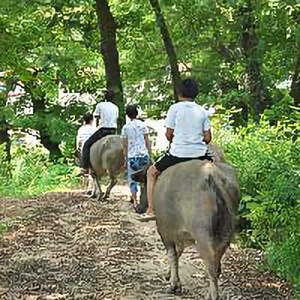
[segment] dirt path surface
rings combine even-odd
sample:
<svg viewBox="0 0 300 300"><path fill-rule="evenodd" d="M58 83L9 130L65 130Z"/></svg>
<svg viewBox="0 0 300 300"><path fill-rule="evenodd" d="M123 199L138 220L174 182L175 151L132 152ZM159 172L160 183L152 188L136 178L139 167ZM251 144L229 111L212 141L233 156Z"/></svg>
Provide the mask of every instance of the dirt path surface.
<svg viewBox="0 0 300 300"><path fill-rule="evenodd" d="M124 201L127 197L127 186L119 185L113 189L111 199L105 203L99 203L81 196L78 192L68 193L54 193L35 199L19 200L0 200L0 215L14 217L9 225L10 231L0 238L0 299L24 299L28 300L57 299L124 299L128 300L157 299L204 299L208 286L203 264L193 247L186 249L180 261L180 276L183 286L183 294L180 298L165 294L168 284L164 276L167 271L167 257L153 221L142 223L137 220L133 213L129 213L129 203ZM223 257L223 273L220 279L220 289L224 299L236 300L241 299L258 299L262 300L291 299L288 286L269 272L259 273L258 267L263 258L263 253L249 249L241 250L232 248Z"/></svg>

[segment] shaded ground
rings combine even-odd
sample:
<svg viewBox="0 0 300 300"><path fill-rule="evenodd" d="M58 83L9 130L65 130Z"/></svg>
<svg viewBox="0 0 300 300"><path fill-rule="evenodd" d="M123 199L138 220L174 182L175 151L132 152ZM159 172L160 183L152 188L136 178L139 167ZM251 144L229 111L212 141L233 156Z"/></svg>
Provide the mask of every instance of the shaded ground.
<svg viewBox="0 0 300 300"><path fill-rule="evenodd" d="M98 203L94 200L89 200L78 193L54 193L35 199L19 200L0 200L0 216L14 217L9 226L11 230L0 238L0 299L23 299L30 300L53 299L148 299L203 299L208 287L202 262L193 248L186 249L180 261L180 275L184 290L182 297L169 296L165 294L168 284L164 277L167 270L167 258L161 241L156 231L155 222L141 223L131 214L125 213L129 206L125 203L127 188L120 185L113 189L113 194L108 203ZM263 253L249 249L244 250L230 249L224 257L220 287L224 299L258 299L263 300L290 299L288 286L268 272L259 273L259 265L263 260Z"/></svg>

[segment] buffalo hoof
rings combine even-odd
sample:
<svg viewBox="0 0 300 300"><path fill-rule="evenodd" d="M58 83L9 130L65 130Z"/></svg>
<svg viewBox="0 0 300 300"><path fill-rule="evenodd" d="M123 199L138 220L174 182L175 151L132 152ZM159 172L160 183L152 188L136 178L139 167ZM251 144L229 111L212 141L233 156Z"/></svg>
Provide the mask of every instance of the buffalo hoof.
<svg viewBox="0 0 300 300"><path fill-rule="evenodd" d="M178 295L178 296L182 294L182 288L181 286L178 286L174 287L170 287L167 292L168 294L177 295Z"/></svg>
<svg viewBox="0 0 300 300"><path fill-rule="evenodd" d="M97 201L103 201L104 195L104 194L102 191L97 197Z"/></svg>
<svg viewBox="0 0 300 300"><path fill-rule="evenodd" d="M108 200L109 198L109 194L106 194L102 193L102 197L100 199L101 202L104 202Z"/></svg>
<svg viewBox="0 0 300 300"><path fill-rule="evenodd" d="M170 281L171 274L170 273L170 272L166 274L165 277L166 281Z"/></svg>
<svg viewBox="0 0 300 300"><path fill-rule="evenodd" d="M104 202L108 200L109 196L108 195L104 195L101 199L102 202Z"/></svg>

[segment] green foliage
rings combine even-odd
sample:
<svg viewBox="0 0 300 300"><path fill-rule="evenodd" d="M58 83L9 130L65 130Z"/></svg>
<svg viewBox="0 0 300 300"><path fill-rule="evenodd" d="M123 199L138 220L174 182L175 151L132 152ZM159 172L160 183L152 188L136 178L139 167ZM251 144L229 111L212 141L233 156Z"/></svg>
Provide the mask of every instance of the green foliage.
<svg viewBox="0 0 300 300"><path fill-rule="evenodd" d="M279 123L276 127L271 127L263 117L260 127L252 124L245 128L238 128L232 131L222 129L219 122L213 122L217 129L216 140L224 148L228 160L238 169L241 189L241 203L239 209L240 215L245 222L243 223L244 229L240 234L241 243L245 246L258 247L266 250L271 269L291 282L299 284L300 280L299 266L295 262L299 259L300 249L300 217L299 213L300 205L300 168L300 145L299 130L300 124ZM295 134L294 139L287 138L291 133Z"/></svg>
<svg viewBox="0 0 300 300"><path fill-rule="evenodd" d="M299 298L300 296L300 268L298 263L300 255L300 238L299 221L297 225L295 223L294 232L287 232L287 238L279 241L273 240L269 244L267 249L267 253L268 263L271 269L277 273L281 278L286 278L290 282L296 285L296 293ZM290 231L293 227L289 227ZM298 225L298 230L296 229Z"/></svg>
<svg viewBox="0 0 300 300"><path fill-rule="evenodd" d="M13 158L10 165L5 165L1 164L0 171L1 180L0 183L0 196L25 196L38 195L50 191L69 189L75 186L79 183L78 177L75 177L76 173L76 167L74 167L70 161L66 164L61 163L55 164L48 161L48 156L43 147L39 146L35 149L30 149L23 146L16 146L12 154ZM4 151L3 144L0 148L0 158L2 161Z"/></svg>

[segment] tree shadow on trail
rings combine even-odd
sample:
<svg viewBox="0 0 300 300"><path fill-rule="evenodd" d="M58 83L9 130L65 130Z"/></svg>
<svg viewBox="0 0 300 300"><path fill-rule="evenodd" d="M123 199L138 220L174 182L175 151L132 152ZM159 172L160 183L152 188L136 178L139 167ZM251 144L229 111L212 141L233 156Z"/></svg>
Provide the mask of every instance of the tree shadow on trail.
<svg viewBox="0 0 300 300"><path fill-rule="evenodd" d="M180 261L180 275L183 286L183 296L175 298L166 294L168 283L164 277L168 268L167 258L155 226L155 222L141 223L135 220L131 214L120 216L122 186L117 186L114 197L103 203L89 200L77 193L52 193L36 199L36 205L22 205L22 217L11 221L9 232L0 237L0 299L123 299L199 299L206 294L208 285L202 261L193 248L186 249ZM263 259L263 253L252 249L231 249L226 255L223 261L223 275L221 276L220 287L224 299L261 299L271 300L289 299L289 287L268 272L264 274L258 272L257 263Z"/></svg>

